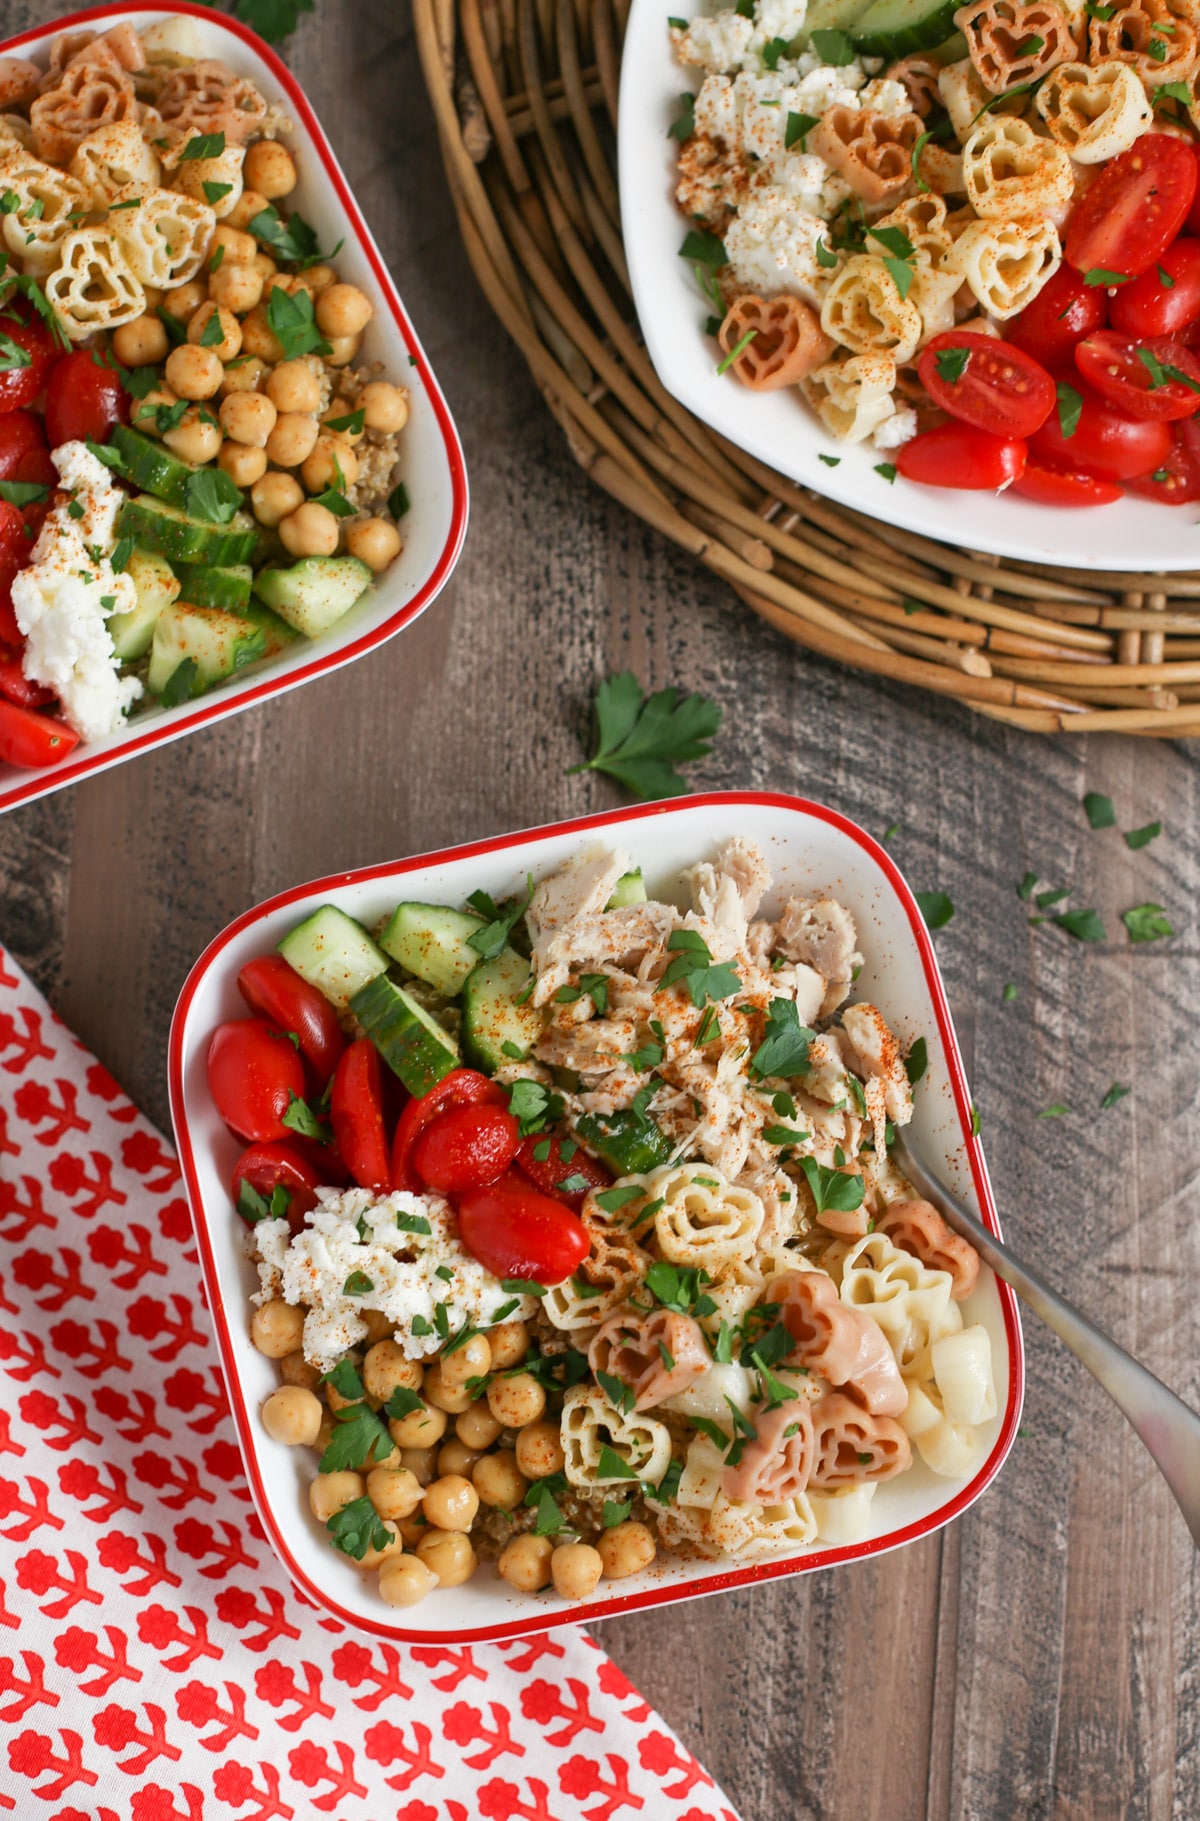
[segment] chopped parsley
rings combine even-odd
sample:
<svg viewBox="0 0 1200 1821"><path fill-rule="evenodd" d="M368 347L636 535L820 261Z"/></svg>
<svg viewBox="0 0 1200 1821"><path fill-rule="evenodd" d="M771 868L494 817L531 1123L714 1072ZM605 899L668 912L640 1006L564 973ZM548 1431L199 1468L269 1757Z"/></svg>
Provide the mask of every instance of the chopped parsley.
<svg viewBox="0 0 1200 1821"><path fill-rule="evenodd" d="M596 699L598 747L592 758L572 768L569 775L591 769L606 772L634 794L648 801L685 793L689 787L676 768L708 755L721 722L722 709L698 693L685 696L672 686L646 696L632 672L617 673L600 684ZM688 241L714 237L689 235Z"/></svg>
<svg viewBox="0 0 1200 1821"><path fill-rule="evenodd" d="M925 921L930 930L936 930L945 926L954 917L954 905L949 896L943 892L923 892L917 891L915 895L918 906Z"/></svg>
<svg viewBox="0 0 1200 1821"><path fill-rule="evenodd" d="M1174 934L1173 927L1164 914L1162 905L1146 902L1123 912L1121 918L1132 943L1144 943L1169 937Z"/></svg>
<svg viewBox="0 0 1200 1821"><path fill-rule="evenodd" d="M800 1023L797 1006L793 1000L774 997L768 1007L764 1039L752 1056L749 1068L750 1074L757 1079L771 1077L787 1079L805 1075L810 1071L809 1045L815 1036L814 1032Z"/></svg>
<svg viewBox="0 0 1200 1821"><path fill-rule="evenodd" d="M1102 1110L1108 1110L1115 1106L1132 1091L1130 1086L1115 1081L1109 1088L1101 1100L1100 1105Z"/></svg>

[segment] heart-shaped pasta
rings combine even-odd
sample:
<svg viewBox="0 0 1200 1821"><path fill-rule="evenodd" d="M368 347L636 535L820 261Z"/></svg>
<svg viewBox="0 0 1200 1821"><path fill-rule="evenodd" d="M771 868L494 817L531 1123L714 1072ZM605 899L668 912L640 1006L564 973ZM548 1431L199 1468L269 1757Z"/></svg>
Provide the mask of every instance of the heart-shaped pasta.
<svg viewBox="0 0 1200 1821"><path fill-rule="evenodd" d="M893 393L896 382L896 363L889 353L872 352L825 364L809 377L802 387L807 399L827 429L839 439L852 443L864 441L883 422L894 413ZM919 341L920 316L916 311Z"/></svg>
<svg viewBox="0 0 1200 1821"><path fill-rule="evenodd" d="M895 228L904 234L914 249L913 264L914 276L908 294L922 317L922 342L954 325L954 298L961 284L961 276L949 270L947 264L954 242L948 227L945 203L938 194L924 194L908 198L875 224L878 229Z"/></svg>
<svg viewBox="0 0 1200 1821"><path fill-rule="evenodd" d="M938 87L938 78L942 66L932 57L922 54L907 56L889 67L887 73L888 79L900 82L906 91L912 111L924 119L936 108L940 109L942 104Z"/></svg>
<svg viewBox="0 0 1200 1821"><path fill-rule="evenodd" d="M69 168L72 176L87 191L92 208L103 210L123 192L138 194L142 189L157 187L161 178L161 164L152 146L147 143L139 125L131 120L112 122L90 134L74 151Z"/></svg>
<svg viewBox="0 0 1200 1821"><path fill-rule="evenodd" d="M554 1326L564 1332L575 1333L598 1326L633 1294L651 1262L648 1256L633 1244L623 1248L609 1245L600 1251L594 1250L575 1274L550 1288L542 1302L543 1311Z"/></svg>
<svg viewBox="0 0 1200 1821"><path fill-rule="evenodd" d="M192 159L178 163L173 171L172 182L179 191L209 205L218 219L223 219L236 207L242 196L244 188L243 168L246 154L243 146L229 145L217 156L206 159Z"/></svg>
<svg viewBox="0 0 1200 1821"><path fill-rule="evenodd" d="M28 121L18 114L0 114L0 150L7 151L14 148L22 149L34 157L32 129Z"/></svg>
<svg viewBox="0 0 1200 1821"><path fill-rule="evenodd" d="M815 1438L812 1410L809 1400L797 1397L755 1415L755 1438L746 1442L737 1464L724 1466L721 1487L728 1500L766 1505L780 1504L805 1492L815 1463Z"/></svg>
<svg viewBox="0 0 1200 1821"><path fill-rule="evenodd" d="M965 193L976 213L982 220L1013 221L1049 217L1062 219L1070 203L1075 182L1069 157L1060 145L1039 136L1027 122L1014 116L986 116L962 147Z"/></svg>
<svg viewBox="0 0 1200 1821"><path fill-rule="evenodd" d="M1050 0L1038 0L1027 6L1016 0L983 0L983 4L964 4L955 15L955 23L967 39L970 58L985 89L992 95L1001 95L1022 84L1038 82L1053 66L1077 55L1080 48L1066 13Z"/></svg>
<svg viewBox="0 0 1200 1821"><path fill-rule="evenodd" d="M909 361L919 345L922 327L920 313L911 298L902 298L895 281L879 254L853 254L833 279L822 304L821 325L829 339L857 354L876 353L889 354L897 364Z"/></svg>
<svg viewBox="0 0 1200 1821"><path fill-rule="evenodd" d="M620 1380L633 1394L635 1410L652 1408L689 1387L707 1371L712 1361L701 1327L691 1317L662 1308L647 1314L627 1308L606 1319L588 1345L588 1362L594 1377L602 1371Z"/></svg>
<svg viewBox="0 0 1200 1821"><path fill-rule="evenodd" d="M922 130L922 119L915 112L892 117L867 109L854 109L839 104L827 109L807 138L808 150L826 161L865 202L878 204L898 194L910 182L912 150Z"/></svg>
<svg viewBox="0 0 1200 1821"><path fill-rule="evenodd" d="M130 78L120 69L81 61L65 68L56 86L40 95L29 110L37 155L50 163L67 165L78 145L101 126L123 120L140 121L140 110Z"/></svg>
<svg viewBox="0 0 1200 1821"><path fill-rule="evenodd" d="M1064 63L1052 72L1035 97L1036 108L1053 138L1075 161L1085 164L1101 163L1127 149L1152 124L1154 109L1135 70L1126 62L1110 61L1091 66L1078 62Z"/></svg>
<svg viewBox="0 0 1200 1821"><path fill-rule="evenodd" d="M638 1478L656 1486L664 1476L671 1461L671 1434L663 1424L643 1415L625 1416L614 1408L599 1387L575 1386L565 1394L559 1435L565 1458L564 1470L570 1484L582 1488L629 1483L629 1474L600 1473L601 1451L607 1447Z"/></svg>
<svg viewBox="0 0 1200 1821"><path fill-rule="evenodd" d="M809 1485L823 1490L864 1482L880 1482L905 1470L911 1465L911 1447L905 1431L892 1417L872 1415L851 1397L837 1391L826 1394L813 1409L816 1457Z"/></svg>
<svg viewBox="0 0 1200 1821"><path fill-rule="evenodd" d="M686 1547L708 1557L748 1558L780 1548L794 1549L811 1544L818 1534L814 1507L806 1493L782 1504L765 1506L730 1501L720 1492L710 1507L702 1508L676 1505L664 1509L657 1518L660 1539L667 1548Z"/></svg>
<svg viewBox="0 0 1200 1821"><path fill-rule="evenodd" d="M661 1255L672 1263L706 1269L712 1277L726 1264L752 1253L765 1216L761 1199L751 1190L734 1187L708 1165L671 1166L653 1173L649 1180L656 1200L662 1202L654 1217L655 1236Z"/></svg>
<svg viewBox="0 0 1200 1821"><path fill-rule="evenodd" d="M58 265L45 281L44 293L60 319L64 331L71 341L83 340L101 330L110 330L143 314L146 298L141 284L127 262L119 244L105 227L87 227L73 230L60 244Z"/></svg>
<svg viewBox="0 0 1200 1821"><path fill-rule="evenodd" d="M108 229L117 237L130 268L141 282L161 289L173 289L194 276L205 257L217 222L214 212L207 204L172 190L154 188L140 191L132 185L128 191L119 192L110 206Z"/></svg>
<svg viewBox="0 0 1200 1821"><path fill-rule="evenodd" d="M969 57L941 68L938 77L938 90L942 105L948 114L956 136L961 144L970 136L990 98ZM1024 98L1019 98L1010 103L1000 104L1005 111L1020 110Z"/></svg>
<svg viewBox="0 0 1200 1821"><path fill-rule="evenodd" d="M967 226L958 238L949 265L959 272L984 310L1001 322L1021 312L1033 299L1061 264L1062 252L1057 230L1052 222L1028 220L1004 222L977 221Z"/></svg>
<svg viewBox="0 0 1200 1821"><path fill-rule="evenodd" d="M905 1199L891 1203L876 1217L875 1228L890 1238L895 1246L914 1255L929 1269L948 1272L951 1277L951 1294L955 1300L962 1300L971 1294L977 1280L980 1262L978 1253L965 1239L951 1230L933 1204L923 1199Z"/></svg>
<svg viewBox="0 0 1200 1821"><path fill-rule="evenodd" d="M847 1256L841 1270L840 1299L846 1306L866 1311L894 1342L917 1326L928 1331L944 1319L951 1297L952 1279L948 1272L931 1269L915 1256L896 1247L887 1236L877 1230L856 1243Z"/></svg>
<svg viewBox="0 0 1200 1821"><path fill-rule="evenodd" d="M261 130L266 114L266 102L252 82L240 76L221 60L203 59L185 68L172 69L158 94L158 112L173 136L184 140L198 134L224 132L227 144L243 145Z"/></svg>
<svg viewBox="0 0 1200 1821"><path fill-rule="evenodd" d="M1 57L0 62L0 109L5 111L28 105L38 94L42 76L42 72L37 65L25 59L12 57Z"/></svg>
<svg viewBox="0 0 1200 1821"><path fill-rule="evenodd" d="M764 1294L768 1303L779 1305L779 1317L793 1342L788 1361L826 1378L835 1387L851 1386L871 1413L895 1415L904 1409L908 1397L895 1359L879 1322L841 1297L832 1279L821 1271L790 1271L770 1281Z"/></svg>
<svg viewBox="0 0 1200 1821"><path fill-rule="evenodd" d="M15 209L9 201L2 222L4 240L24 271L41 278L57 264L62 242L89 212L89 198L82 185L66 173L14 149L0 157L0 192L18 199Z"/></svg>
<svg viewBox="0 0 1200 1821"><path fill-rule="evenodd" d="M816 314L795 296L781 295L765 301L755 295L738 298L721 324L717 340L727 356L741 349L731 363L731 371L740 382L751 390L769 391L797 384L833 353L833 345L822 332ZM747 335L753 338L743 347Z"/></svg>
<svg viewBox="0 0 1200 1821"><path fill-rule="evenodd" d="M1118 7L1109 18L1091 17L1088 24L1090 59L1094 66L1110 60L1128 63L1147 87L1154 88L1169 82L1188 81L1195 74L1200 57L1200 32L1194 0L1136 0L1136 3Z"/></svg>

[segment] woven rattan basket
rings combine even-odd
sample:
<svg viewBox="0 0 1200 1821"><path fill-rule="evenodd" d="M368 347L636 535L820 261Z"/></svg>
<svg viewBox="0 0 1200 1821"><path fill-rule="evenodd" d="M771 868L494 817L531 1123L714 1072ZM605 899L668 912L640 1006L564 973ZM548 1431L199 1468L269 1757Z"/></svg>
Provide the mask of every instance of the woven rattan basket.
<svg viewBox="0 0 1200 1821"><path fill-rule="evenodd" d="M1026 729L1049 732L1119 731L1172 736L1200 734L1200 571L1163 578L1067 570L982 556L891 528L798 487L707 429L661 387L640 341L622 248L615 164L615 123L626 0L414 0L420 54L466 251L489 303L520 349L579 463L601 487L727 580L752 609L794 641L842 662L959 699L981 713Z"/></svg>

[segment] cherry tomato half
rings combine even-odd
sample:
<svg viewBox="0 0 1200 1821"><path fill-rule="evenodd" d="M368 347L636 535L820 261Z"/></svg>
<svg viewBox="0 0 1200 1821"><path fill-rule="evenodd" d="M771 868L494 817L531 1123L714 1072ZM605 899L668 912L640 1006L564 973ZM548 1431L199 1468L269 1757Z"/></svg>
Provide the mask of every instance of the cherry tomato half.
<svg viewBox="0 0 1200 1821"><path fill-rule="evenodd" d="M363 1038L350 1045L344 1052L334 1073L330 1097L330 1119L340 1155L357 1185L385 1193L392 1185L384 1111L384 1081L379 1053L369 1039Z"/></svg>
<svg viewBox="0 0 1200 1821"><path fill-rule="evenodd" d="M28 357L28 365L8 364L0 373L0 412L7 412L32 403L44 388L55 364L60 358L60 351L49 331L36 315L30 314L14 301L7 304L0 318L0 332Z"/></svg>
<svg viewBox="0 0 1200 1821"><path fill-rule="evenodd" d="M425 1186L446 1195L456 1195L465 1190L483 1187L499 1179L510 1167L521 1143L518 1119L498 1104L486 1103L453 1107L427 1125L414 1146L411 1165Z"/></svg>
<svg viewBox="0 0 1200 1821"><path fill-rule="evenodd" d="M1055 384L1047 371L1030 355L1015 345L978 332L946 331L931 338L920 356L917 373L926 391L936 404L959 420L999 436L1027 437L1039 428L1054 407L1056 399Z"/></svg>
<svg viewBox="0 0 1200 1821"><path fill-rule="evenodd" d="M290 1130L281 1123L293 1097L304 1098L305 1084L302 1062L290 1039L270 1029L263 1020L252 1018L222 1023L213 1034L207 1054L207 1082L219 1115L234 1132L248 1140L287 1140Z"/></svg>
<svg viewBox="0 0 1200 1821"><path fill-rule="evenodd" d="M57 701L54 691L28 678L22 668L20 653L17 648L5 647L0 658L0 696L13 703L31 709L45 707Z"/></svg>
<svg viewBox="0 0 1200 1821"><path fill-rule="evenodd" d="M1158 469L1129 482L1131 491L1169 505L1179 505L1200 499L1200 437L1197 433L1198 427L1193 419L1174 426L1171 448Z"/></svg>
<svg viewBox="0 0 1200 1821"><path fill-rule="evenodd" d="M604 1165L573 1141L545 1134L538 1134L524 1139L517 1155L517 1166L542 1192L561 1200L576 1210L580 1208L589 1189L609 1187L612 1181L611 1175ZM568 1190L561 1185L578 1177L585 1178L585 1187Z"/></svg>
<svg viewBox="0 0 1200 1821"><path fill-rule="evenodd" d="M17 621L12 602L12 585L21 565L4 555L0 555L0 644L11 650L23 649L24 638ZM5 503L0 501L0 513Z"/></svg>
<svg viewBox="0 0 1200 1821"><path fill-rule="evenodd" d="M1119 287L1109 302L1108 315L1111 328L1129 336L1143 338L1177 334L1200 318L1200 239L1181 235L1163 254L1159 261L1130 284Z"/></svg>
<svg viewBox="0 0 1200 1821"><path fill-rule="evenodd" d="M259 1143L250 1146L242 1155L234 1169L231 1186L231 1197L241 1213L240 1199L242 1184L247 1182L269 1206L275 1189L282 1186L288 1197L286 1216L293 1234L301 1230L305 1216L317 1203L316 1191L324 1179L313 1164L289 1143Z"/></svg>
<svg viewBox="0 0 1200 1821"><path fill-rule="evenodd" d="M1147 133L1121 154L1104 162L1071 215L1064 251L1068 263L1083 274L1099 270L1137 277L1151 267L1172 243L1187 217L1197 190L1197 160L1190 144L1169 134Z"/></svg>
<svg viewBox="0 0 1200 1821"><path fill-rule="evenodd" d="M46 389L45 411L46 433L51 447L57 448L67 441L88 439L103 445L115 423L128 421L130 400L117 374L83 349L64 355L50 374Z"/></svg>
<svg viewBox="0 0 1200 1821"><path fill-rule="evenodd" d="M0 479L34 479L38 477L22 472L24 458L45 453L47 448L45 433L42 420L32 412L22 409L5 410L0 417ZM51 485L57 484L57 474L51 465Z"/></svg>
<svg viewBox="0 0 1200 1821"><path fill-rule="evenodd" d="M964 490L994 490L1018 478L1025 468L1026 446L1024 439L994 435L971 424L955 422L942 424L913 438L896 450L896 469L907 479L929 485Z"/></svg>
<svg viewBox="0 0 1200 1821"><path fill-rule="evenodd" d="M1053 414L1031 440L1031 451L1036 458L1050 467L1078 471L1111 481L1125 481L1155 470L1165 461L1171 445L1170 425L1158 420L1133 420L1109 406L1081 381L1077 388L1083 401L1077 426L1070 438L1063 435L1059 412Z"/></svg>
<svg viewBox="0 0 1200 1821"><path fill-rule="evenodd" d="M267 955L248 962L238 973L238 987L253 1011L264 1017L276 1029L296 1034L302 1056L311 1064L318 1089L324 1088L347 1044L333 1006L319 990L309 984L281 955Z"/></svg>
<svg viewBox="0 0 1200 1821"><path fill-rule="evenodd" d="M1030 458L1022 477L1013 484L1012 492L1053 507L1081 508L1115 503L1124 496L1120 485L1076 471L1056 470Z"/></svg>
<svg viewBox="0 0 1200 1821"><path fill-rule="evenodd" d="M78 744L79 735L63 721L43 713L37 713L10 701L0 699L0 761L23 768L35 768L60 764Z"/></svg>
<svg viewBox="0 0 1200 1821"><path fill-rule="evenodd" d="M1179 340L1167 337L1141 342L1111 329L1096 332L1078 344L1075 357L1079 372L1105 401L1131 418L1173 421L1193 416L1200 407L1200 359Z"/></svg>
<svg viewBox="0 0 1200 1821"><path fill-rule="evenodd" d="M418 1138L432 1121L457 1106L492 1103L507 1108L508 1096L504 1088L476 1071L464 1068L451 1071L426 1094L408 1102L400 1114L393 1141L391 1167L392 1188L419 1194L422 1184L413 1166L413 1155Z"/></svg>
<svg viewBox="0 0 1200 1821"><path fill-rule="evenodd" d="M1032 356L1052 373L1074 370L1074 347L1082 337L1106 324L1108 302L1104 288L1087 286L1080 275L1063 263L1024 311L1005 324L1005 339Z"/></svg>
<svg viewBox="0 0 1200 1821"><path fill-rule="evenodd" d="M514 1173L487 1187L467 1191L458 1201L459 1233L465 1248L500 1280L521 1279L551 1286L569 1277L588 1255L590 1241L581 1220L561 1203L534 1190L524 1179Z"/></svg>

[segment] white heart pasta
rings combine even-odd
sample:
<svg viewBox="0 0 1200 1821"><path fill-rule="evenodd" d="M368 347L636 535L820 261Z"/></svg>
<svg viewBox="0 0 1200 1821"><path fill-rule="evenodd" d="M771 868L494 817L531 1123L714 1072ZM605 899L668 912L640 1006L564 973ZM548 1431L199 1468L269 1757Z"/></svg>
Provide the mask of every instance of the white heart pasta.
<svg viewBox="0 0 1200 1821"><path fill-rule="evenodd" d="M1128 63L1112 60L1093 66L1075 62L1058 65L1035 94L1035 107L1053 138L1073 160L1083 164L1101 163L1128 149L1153 123L1153 107L1136 72Z"/></svg>
<svg viewBox="0 0 1200 1821"><path fill-rule="evenodd" d="M803 391L824 425L839 439L852 443L862 442L896 410L892 395L896 382L896 363L890 353L873 352L855 356L848 360L831 362L820 368L803 383Z"/></svg>
<svg viewBox="0 0 1200 1821"><path fill-rule="evenodd" d="M22 270L40 278L53 269L59 258L61 245L69 233L89 212L89 198L82 185L68 174L12 147L0 160L0 191L6 208L2 220L4 240Z"/></svg>
<svg viewBox="0 0 1200 1821"><path fill-rule="evenodd" d="M937 79L938 92L960 144L968 139L984 108L991 99L970 59L966 58L942 68Z"/></svg>
<svg viewBox="0 0 1200 1821"><path fill-rule="evenodd" d="M783 1547L794 1548L812 1543L817 1535L817 1523L811 1498L805 1493L782 1505L763 1507L729 1501L721 1493L710 1508L672 1506L659 1512L658 1527L662 1540L669 1548L687 1544L709 1557L725 1556L743 1559Z"/></svg>
<svg viewBox="0 0 1200 1821"><path fill-rule="evenodd" d="M951 1422L976 1425L992 1419L998 1409L993 1373L990 1338L983 1325L975 1324L955 1334L944 1336L934 1341L931 1348L933 1375L947 1417Z"/></svg>
<svg viewBox="0 0 1200 1821"><path fill-rule="evenodd" d="M651 1262L647 1254L631 1244L626 1248L608 1247L592 1253L578 1272L550 1288L541 1304L548 1320L561 1331L578 1334L595 1328L625 1302L638 1286Z"/></svg>
<svg viewBox="0 0 1200 1821"><path fill-rule="evenodd" d="M821 325L827 335L835 342L850 349L854 354L879 353L890 355L899 365L911 359L919 344L922 330L921 315L912 299L902 298L882 256L874 254L852 254L827 290L821 312Z"/></svg>
<svg viewBox="0 0 1200 1821"><path fill-rule="evenodd" d="M713 1276L721 1267L752 1253L765 1216L762 1201L753 1191L733 1187L709 1165L672 1166L653 1173L648 1182L654 1198L662 1203L654 1217L655 1239L663 1257L674 1264L705 1269Z"/></svg>
<svg viewBox="0 0 1200 1821"><path fill-rule="evenodd" d="M1012 116L986 115L963 145L962 158L965 193L976 214L986 220L1062 219L1071 201L1075 182L1069 155L1060 145L1039 136L1026 121Z"/></svg>
<svg viewBox="0 0 1200 1821"><path fill-rule="evenodd" d="M145 309L145 296L141 283L130 267L118 242L105 227L86 227L72 231L61 244L59 264L45 281L45 294L57 314L69 339L81 341L101 330L110 330L138 317Z"/></svg>
<svg viewBox="0 0 1200 1821"><path fill-rule="evenodd" d="M601 1472L601 1450L607 1447L641 1480L657 1485L666 1473L671 1457L671 1434L665 1425L643 1414L625 1416L615 1408L599 1386L576 1385L565 1394L559 1435L565 1458L564 1470L570 1484L582 1488L630 1483L628 1474Z"/></svg>
<svg viewBox="0 0 1200 1821"><path fill-rule="evenodd" d="M966 227L957 240L948 265L960 274L983 309L1000 321L1009 319L1027 306L1059 267L1062 255L1058 232L1052 222L1026 220L999 222L977 221Z"/></svg>
<svg viewBox="0 0 1200 1821"><path fill-rule="evenodd" d="M108 229L117 238L130 269L143 284L170 290L194 277L206 255L216 223L214 211L205 203L171 190L152 188L139 192L135 185L115 196L108 219Z"/></svg>
<svg viewBox="0 0 1200 1821"><path fill-rule="evenodd" d="M894 1246L887 1236L877 1231L860 1240L847 1255L842 1269L840 1296L842 1303L871 1315L895 1345L913 1325L928 1330L944 1318L951 1303L952 1280L949 1272L928 1269L920 1260Z"/></svg>
<svg viewBox="0 0 1200 1821"><path fill-rule="evenodd" d="M87 190L93 209L104 209L123 192L128 194L139 193L139 188L152 188L158 185L163 170L154 147L148 144L138 124L131 119L109 123L92 133L76 148L70 163L70 174Z"/></svg>

